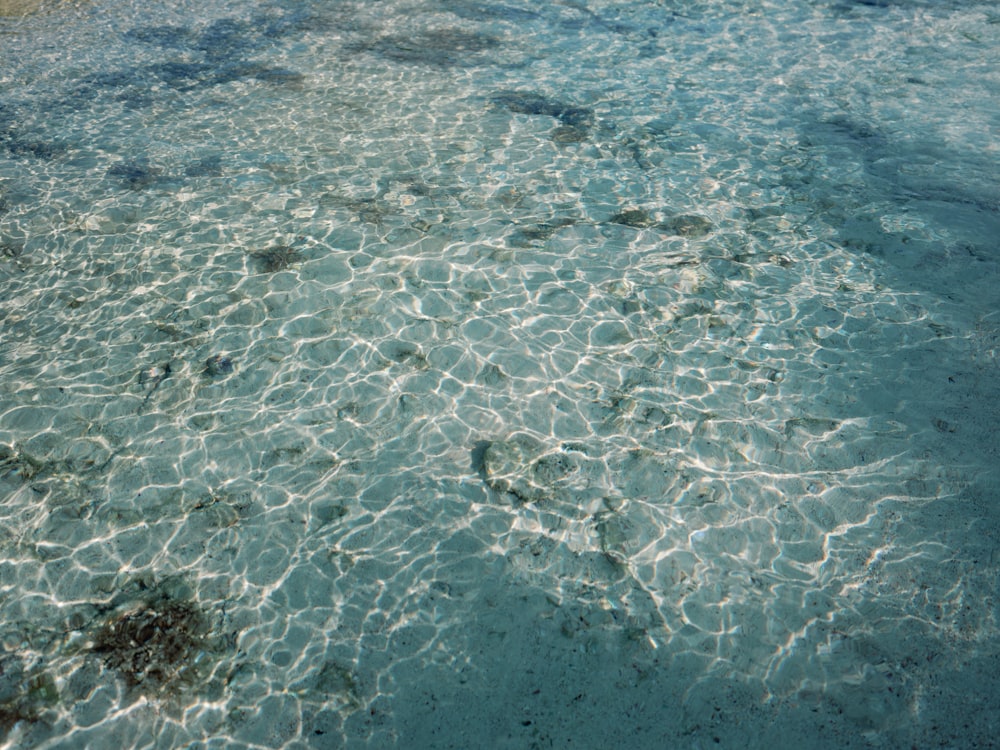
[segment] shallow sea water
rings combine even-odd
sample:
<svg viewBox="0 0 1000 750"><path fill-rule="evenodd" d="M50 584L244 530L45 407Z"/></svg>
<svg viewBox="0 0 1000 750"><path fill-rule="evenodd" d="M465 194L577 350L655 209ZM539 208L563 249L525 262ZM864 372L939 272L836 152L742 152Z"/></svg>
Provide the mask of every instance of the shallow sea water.
<svg viewBox="0 0 1000 750"><path fill-rule="evenodd" d="M0 21L0 744L4 748L673 747L988 747L1000 733L999 287L1000 14L991 2L714 2L238 2L116 3L58 3Z"/></svg>

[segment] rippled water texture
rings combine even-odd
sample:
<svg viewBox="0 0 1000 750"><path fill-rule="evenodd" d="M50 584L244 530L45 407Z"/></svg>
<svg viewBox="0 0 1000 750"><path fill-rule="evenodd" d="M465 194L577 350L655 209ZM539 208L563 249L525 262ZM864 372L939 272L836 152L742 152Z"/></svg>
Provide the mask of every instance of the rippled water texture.
<svg viewBox="0 0 1000 750"><path fill-rule="evenodd" d="M991 2L714 1L497 3L457 0L93 3L0 4L0 151L0 746L12 748L989 747L1000 733L997 581L1000 351L998 139L1000 14Z"/></svg>

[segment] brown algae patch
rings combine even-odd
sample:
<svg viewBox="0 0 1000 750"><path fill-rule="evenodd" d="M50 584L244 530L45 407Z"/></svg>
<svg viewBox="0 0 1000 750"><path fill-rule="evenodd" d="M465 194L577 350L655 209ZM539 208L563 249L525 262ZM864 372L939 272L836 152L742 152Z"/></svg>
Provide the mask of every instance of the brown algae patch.
<svg viewBox="0 0 1000 750"><path fill-rule="evenodd" d="M105 667L118 674L129 690L153 699L161 698L174 703L187 693L195 692L202 696L211 690L213 673L222 649L222 639L213 631L211 619L199 603L179 587L159 585L138 600L112 610L109 616L98 626L88 650L99 657Z"/></svg>

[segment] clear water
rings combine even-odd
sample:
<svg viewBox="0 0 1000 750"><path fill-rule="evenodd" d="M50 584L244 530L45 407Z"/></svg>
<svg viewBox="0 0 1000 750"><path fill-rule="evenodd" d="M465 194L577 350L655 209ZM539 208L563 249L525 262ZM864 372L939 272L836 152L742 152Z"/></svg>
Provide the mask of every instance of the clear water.
<svg viewBox="0 0 1000 750"><path fill-rule="evenodd" d="M996 176L1000 126L1000 12L989 2L712 1L504 3L432 0L129 3L56 2L0 23L0 741L9 748L661 747L988 747L1000 731L999 569L1000 191Z"/></svg>

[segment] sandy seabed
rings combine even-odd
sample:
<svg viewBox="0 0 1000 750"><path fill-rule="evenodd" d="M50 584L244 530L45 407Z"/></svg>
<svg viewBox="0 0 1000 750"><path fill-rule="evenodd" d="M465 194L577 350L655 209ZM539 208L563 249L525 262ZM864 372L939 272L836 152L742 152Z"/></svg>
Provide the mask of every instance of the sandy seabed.
<svg viewBox="0 0 1000 750"><path fill-rule="evenodd" d="M998 312L997 15L990 3L750 2L658 3L280 2L54 5L49 12L0 20L0 748L992 747L1000 729L998 613L1000 316Z"/></svg>

